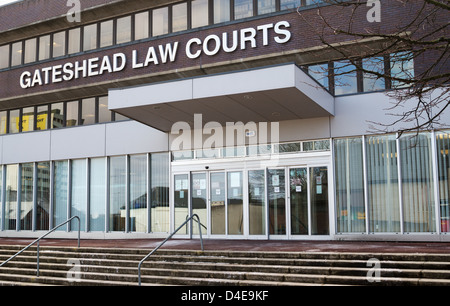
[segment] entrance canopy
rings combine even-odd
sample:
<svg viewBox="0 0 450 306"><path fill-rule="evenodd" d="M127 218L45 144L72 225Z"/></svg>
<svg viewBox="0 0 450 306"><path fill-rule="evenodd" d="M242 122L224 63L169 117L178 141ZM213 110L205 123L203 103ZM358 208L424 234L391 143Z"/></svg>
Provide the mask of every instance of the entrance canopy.
<svg viewBox="0 0 450 306"><path fill-rule="evenodd" d="M169 132L173 124L180 121L193 124L194 114L201 114L204 122L216 121L224 125L228 122L270 122L318 117L334 116L334 97L307 74L294 64L262 68L193 78L119 89L110 89L109 94L109 109L162 131Z"/></svg>

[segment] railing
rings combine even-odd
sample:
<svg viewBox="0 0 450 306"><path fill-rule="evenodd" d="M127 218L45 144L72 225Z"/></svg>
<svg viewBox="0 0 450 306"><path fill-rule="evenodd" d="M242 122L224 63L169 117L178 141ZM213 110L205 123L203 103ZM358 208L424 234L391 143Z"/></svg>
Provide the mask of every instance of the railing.
<svg viewBox="0 0 450 306"><path fill-rule="evenodd" d="M38 238L34 241L11 257L1 264L0 263L0 267L1 267L14 258L23 252L36 243L37 243L37 277L39 277L39 241L44 238L48 235L53 232L60 227L68 223L74 219L76 218L78 221L78 249L80 246L80 219L78 216L74 216L50 230L45 234Z"/></svg>
<svg viewBox="0 0 450 306"><path fill-rule="evenodd" d="M161 247L166 242L170 239L184 226L195 217L198 220L193 220L198 223L199 229L201 248L203 252L205 250L204 249L202 237L201 224L199 216L197 214L193 214L184 222L171 234L153 250L140 261L138 267L138 283L140 287L141 285L141 266L143 262L147 259Z"/></svg>

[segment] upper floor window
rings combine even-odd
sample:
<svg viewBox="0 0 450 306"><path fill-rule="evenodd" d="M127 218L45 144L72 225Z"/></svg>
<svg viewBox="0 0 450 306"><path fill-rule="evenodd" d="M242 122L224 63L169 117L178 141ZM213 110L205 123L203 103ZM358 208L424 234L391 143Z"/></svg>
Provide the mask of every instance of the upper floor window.
<svg viewBox="0 0 450 306"><path fill-rule="evenodd" d="M169 33L169 20L168 7L164 7L157 9L153 10L152 21L153 36L157 36Z"/></svg>
<svg viewBox="0 0 450 306"><path fill-rule="evenodd" d="M22 65L22 61L23 43L21 42L17 42L12 44L11 61L11 66L13 66Z"/></svg>
<svg viewBox="0 0 450 306"><path fill-rule="evenodd" d="M54 33L53 36L53 42L52 46L53 52L52 56L54 57L58 57L63 56L66 54L66 31L61 31L63 32Z"/></svg>
<svg viewBox="0 0 450 306"><path fill-rule="evenodd" d="M97 48L97 24L92 24L84 27L83 36L83 50L85 51L92 50Z"/></svg>
<svg viewBox="0 0 450 306"><path fill-rule="evenodd" d="M113 20L110 20L100 23L100 48L109 46L113 45Z"/></svg>
<svg viewBox="0 0 450 306"><path fill-rule="evenodd" d="M207 26L209 23L209 4L208 0L193 0L191 6L192 4L192 28L202 27L203 26Z"/></svg>
<svg viewBox="0 0 450 306"><path fill-rule="evenodd" d="M134 28L135 34L135 39L137 40L144 39L149 37L149 12L148 11L144 12L135 14L135 30Z"/></svg>
<svg viewBox="0 0 450 306"><path fill-rule="evenodd" d="M3 45L5 46L0 46L0 69L6 68L9 66L9 62L10 46L8 45Z"/></svg>
<svg viewBox="0 0 450 306"><path fill-rule="evenodd" d="M25 64L30 63L36 61L36 55L37 39L35 38L31 39L29 39L25 41L25 49L24 62Z"/></svg>
<svg viewBox="0 0 450 306"><path fill-rule="evenodd" d="M81 32L80 28L76 28L68 31L68 54L71 54L80 52L81 42Z"/></svg>
<svg viewBox="0 0 450 306"><path fill-rule="evenodd" d="M117 21L117 31L116 42L117 44L129 42L131 41L131 16L125 16L127 17L118 18Z"/></svg>
<svg viewBox="0 0 450 306"><path fill-rule="evenodd" d="M258 0L258 14L264 14L271 13L276 11L276 1L274 0Z"/></svg>
<svg viewBox="0 0 450 306"><path fill-rule="evenodd" d="M50 35L44 35L46 36L41 36L39 39L39 60L45 60L50 58L51 45L50 44Z"/></svg>
<svg viewBox="0 0 450 306"><path fill-rule="evenodd" d="M234 3L234 16L236 20L253 16L253 0L235 0Z"/></svg>
<svg viewBox="0 0 450 306"><path fill-rule="evenodd" d="M188 3L185 2L178 4L172 6L172 31L175 32L186 30L188 27L188 19L187 4Z"/></svg>
<svg viewBox="0 0 450 306"><path fill-rule="evenodd" d="M226 22L231 20L230 0L214 0L214 23L219 23Z"/></svg>

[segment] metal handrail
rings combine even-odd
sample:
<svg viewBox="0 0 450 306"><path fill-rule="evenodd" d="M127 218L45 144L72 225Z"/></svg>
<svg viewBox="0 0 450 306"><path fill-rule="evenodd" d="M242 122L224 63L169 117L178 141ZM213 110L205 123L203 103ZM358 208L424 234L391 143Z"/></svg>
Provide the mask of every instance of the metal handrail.
<svg viewBox="0 0 450 306"><path fill-rule="evenodd" d="M147 259L154 253L166 242L170 239L184 226L195 217L197 218L197 222L199 226L199 230L201 247L202 251L204 251L204 249L202 237L201 224L199 216L197 214L193 214L184 222L171 234L162 242L154 249L139 262L138 269L138 283L140 287L141 285L141 266L143 262Z"/></svg>
<svg viewBox="0 0 450 306"><path fill-rule="evenodd" d="M60 227L68 223L74 219L76 218L78 221L78 249L80 246L80 219L78 216L74 216L50 230L45 234L38 238L27 246L5 261L1 264L0 263L0 267L1 267L14 258L23 252L36 243L37 243L37 277L39 277L39 241Z"/></svg>

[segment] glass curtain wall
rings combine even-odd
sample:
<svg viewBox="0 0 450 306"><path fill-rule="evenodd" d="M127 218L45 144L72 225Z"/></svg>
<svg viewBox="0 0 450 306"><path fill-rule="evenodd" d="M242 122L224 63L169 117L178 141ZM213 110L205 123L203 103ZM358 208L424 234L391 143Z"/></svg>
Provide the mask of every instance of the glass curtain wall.
<svg viewBox="0 0 450 306"><path fill-rule="evenodd" d="M50 204L50 177L51 173L50 168L50 162L38 162L37 165L36 204L36 230L49 230Z"/></svg>
<svg viewBox="0 0 450 306"><path fill-rule="evenodd" d="M336 186L336 210L337 232L365 232L365 216L363 162L362 143L362 138L346 138L344 139L336 139L334 142L335 168Z"/></svg>
<svg viewBox="0 0 450 306"><path fill-rule="evenodd" d="M34 163L27 163L25 164L21 164L20 168L21 170L21 182L20 187L21 191L20 198L20 230L32 230L33 212L33 192L34 170Z"/></svg>
<svg viewBox="0 0 450 306"><path fill-rule="evenodd" d="M16 226L18 203L17 204L18 194L18 171L19 167L16 163L12 165L7 165L5 174L6 178L5 202L5 206L4 215L5 213L4 222L4 230L16 230Z"/></svg>
<svg viewBox="0 0 450 306"><path fill-rule="evenodd" d="M170 162L168 153L151 154L151 210L150 214L151 218L151 232L169 232L170 227L169 226L170 213L169 208L169 184L170 180L169 175Z"/></svg>
<svg viewBox="0 0 450 306"><path fill-rule="evenodd" d="M68 199L68 161L55 161L54 164L53 192L53 226L57 226L68 219L67 209ZM62 231L66 229L64 226L61 227L56 230Z"/></svg>
<svg viewBox="0 0 450 306"><path fill-rule="evenodd" d="M76 216L80 217L80 228L82 231L86 229L86 223L87 201L87 173L86 160L84 159L70 161L71 163L71 217ZM78 229L76 223L74 223L75 228L72 228L72 230Z"/></svg>
<svg viewBox="0 0 450 306"><path fill-rule="evenodd" d="M244 222L243 217L243 172L228 172L227 175L227 205L228 235L242 235L244 230L243 227Z"/></svg>
<svg viewBox="0 0 450 306"><path fill-rule="evenodd" d="M437 150L438 174L439 194L440 216L440 220L441 232L450 232L450 198L449 194L450 188L450 160L449 156L450 146L450 132L448 131L446 132L439 132L436 134Z"/></svg>
<svg viewBox="0 0 450 306"><path fill-rule="evenodd" d="M126 156L118 156L116 157L110 157L109 162L109 188L110 192L109 197L110 197L109 226L109 231L125 231L126 209Z"/></svg>
<svg viewBox="0 0 450 306"><path fill-rule="evenodd" d="M143 232L147 232L148 217L147 210L147 179L148 175L147 170L147 154L135 155L129 157L129 168L130 166L129 175L129 192L130 222L129 231Z"/></svg>
<svg viewBox="0 0 450 306"><path fill-rule="evenodd" d="M249 196L248 194L249 202L249 231L250 235L262 235L266 234L266 217L265 219L266 212L265 189L265 170L250 170L248 173L248 188Z"/></svg>
<svg viewBox="0 0 450 306"><path fill-rule="evenodd" d="M90 160L90 173L89 184L90 182L89 193L90 191L89 200L90 215L89 219L90 231L105 231L106 194L106 158L94 158Z"/></svg>

